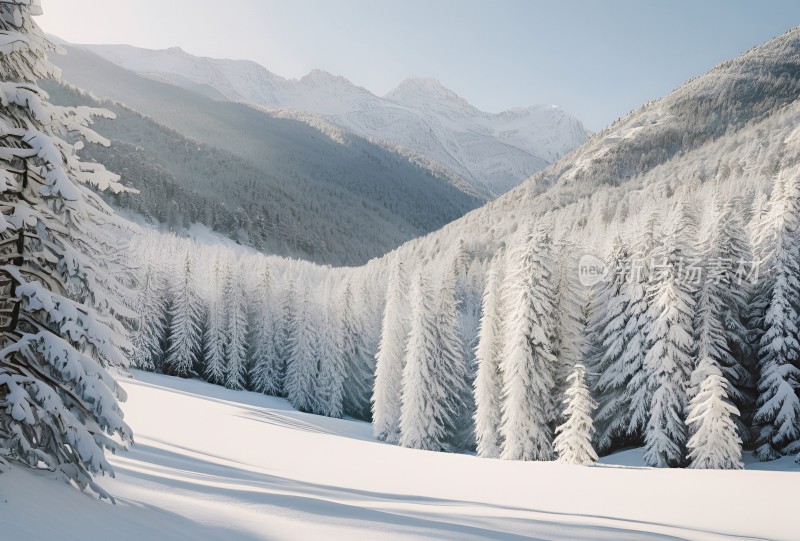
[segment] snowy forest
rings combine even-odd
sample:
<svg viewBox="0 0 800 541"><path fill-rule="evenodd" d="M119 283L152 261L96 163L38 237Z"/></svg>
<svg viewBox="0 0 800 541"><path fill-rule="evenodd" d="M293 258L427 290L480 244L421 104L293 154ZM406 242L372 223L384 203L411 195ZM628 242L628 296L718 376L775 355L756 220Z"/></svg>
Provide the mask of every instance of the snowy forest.
<svg viewBox="0 0 800 541"><path fill-rule="evenodd" d="M642 446L646 465L656 468L742 469L746 450L763 462L800 454L800 129L800 106L782 94L745 116L722 115L732 134L710 122L702 134L691 116L661 114L671 106L694 112L685 99L693 86L665 105L649 104L626 120L594 136L552 187L554 169L438 231L410 241L360 267L331 267L257 252L253 247L193 240L122 219L97 193L129 203L139 194L101 164L79 159L86 145L107 147L110 141L93 130L95 119L113 120L110 110L54 105L37 81L59 76L46 56L57 49L30 18L41 11L38 0L0 0L0 67L14 79L0 82L0 260L0 471L15 463L52 472L82 489L112 498L93 478L114 472L105 452L121 451L134 441L120 406L126 395L117 379L133 368L284 398L299 412L371 422L374 438L403 447L514 461L554 461L589 466L611 452ZM796 84L771 72L757 83L786 90ZM607 146L632 134L653 150ZM686 122L649 136L667 117ZM472 198L460 194L458 213L472 207ZM672 147L678 133L690 133L678 151ZM146 193L155 200L160 185L153 180ZM419 217L421 230L429 227L428 210ZM720 77L736 63L723 65L712 77ZM732 97L721 110L742 105ZM146 120L128 112L130 123Z"/></svg>
<svg viewBox="0 0 800 541"><path fill-rule="evenodd" d="M798 352L795 327L800 322L798 290L800 247L795 234L800 216L800 175L785 173L760 192L751 186L740 194L726 195L719 181L712 183L695 199L679 195L648 208L640 228L611 227L617 232L604 239L606 277L591 288L580 283L579 260L586 251L585 231L598 230L553 217L521 224L511 242L494 254L458 239L432 259L413 262L400 252L358 269L333 269L285 259L248 254L155 233L146 234L134 245L142 294L135 309L142 321L135 336L137 367L185 377L196 376L228 387L284 396L301 411L371 420L377 438L412 448L476 453L493 459L594 461L600 453L643 444L648 464L656 467L741 468L742 447L754 448L762 461L800 452L800 403L796 391Z"/></svg>

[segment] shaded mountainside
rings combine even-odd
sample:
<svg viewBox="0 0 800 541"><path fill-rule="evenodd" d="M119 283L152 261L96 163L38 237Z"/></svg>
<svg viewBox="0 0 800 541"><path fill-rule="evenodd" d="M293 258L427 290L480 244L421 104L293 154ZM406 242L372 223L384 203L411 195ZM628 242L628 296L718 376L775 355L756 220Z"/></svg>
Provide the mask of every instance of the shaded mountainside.
<svg viewBox="0 0 800 541"><path fill-rule="evenodd" d="M490 197L504 193L532 174L543 169L584 142L590 135L579 121L559 107L547 105L513 109L496 114L481 111L434 79L410 77L385 96L377 96L341 77L317 69L298 80L285 79L250 61L226 60L196 57L178 48L150 50L124 45L79 45L126 69L204 94L212 92L232 101L247 102L267 107L312 112L355 134L386 141L425 155L464 178L478 191Z"/></svg>
<svg viewBox="0 0 800 541"><path fill-rule="evenodd" d="M140 198L124 196L115 201L121 206L176 227L196 220L266 252L300 257L327 264L356 265L383 254L411 238L433 231L480 205L483 200L454 186L452 176L423 167L416 161L356 136L333 137L308 123L263 112L241 104L215 101L178 87L138 76L85 51L70 48L68 55L56 58L67 82L132 108L106 103L119 117L116 121L98 123L98 128L114 142L110 149L91 147L83 154L123 174L126 182L144 192ZM90 104L90 98L49 83L56 102Z"/></svg>

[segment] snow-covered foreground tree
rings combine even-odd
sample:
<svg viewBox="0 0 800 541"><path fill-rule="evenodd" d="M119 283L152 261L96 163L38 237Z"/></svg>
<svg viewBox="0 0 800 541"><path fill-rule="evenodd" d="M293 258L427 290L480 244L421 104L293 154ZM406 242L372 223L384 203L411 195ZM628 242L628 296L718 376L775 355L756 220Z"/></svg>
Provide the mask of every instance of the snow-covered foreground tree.
<svg viewBox="0 0 800 541"><path fill-rule="evenodd" d="M596 405L590 394L586 381L586 368L580 364L576 364L572 372L567 379L569 386L565 392L563 417L566 421L556 429L557 436L554 441L554 447L559 461L571 464L582 465L590 464L599 461L591 442L594 430L592 415Z"/></svg>
<svg viewBox="0 0 800 541"><path fill-rule="evenodd" d="M727 382L715 361L708 357L703 359L692 377L702 382L699 390L690 403L690 410L687 423L694 432L688 443L690 467L705 469L742 469L742 441L737 432L736 421L740 412L730 401Z"/></svg>
<svg viewBox="0 0 800 541"><path fill-rule="evenodd" d="M108 495L93 480L94 474L113 473L103 450L117 450L133 437L117 402L125 395L104 367L128 363L120 349L132 350L124 329L114 317L135 318L118 300L129 295L117 277L123 275L117 260L113 228L120 226L110 209L84 185L100 189L123 190L116 177L97 164L81 163L75 154L83 144L67 142L62 136L81 136L90 142L108 143L89 128L92 116L105 112L52 106L36 82L59 75L45 56L54 49L31 17L42 13L39 0L0 0L0 172L3 178L0 224L0 290L2 294L0 350L0 456L36 468L50 469L83 489L88 487L102 496Z"/></svg>

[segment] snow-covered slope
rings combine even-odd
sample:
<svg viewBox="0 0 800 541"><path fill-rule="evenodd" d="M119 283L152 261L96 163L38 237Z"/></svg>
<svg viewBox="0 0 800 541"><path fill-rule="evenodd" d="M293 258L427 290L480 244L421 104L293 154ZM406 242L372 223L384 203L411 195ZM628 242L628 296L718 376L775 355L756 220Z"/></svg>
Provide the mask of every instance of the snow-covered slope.
<svg viewBox="0 0 800 541"><path fill-rule="evenodd" d="M159 539L165 541L192 539L236 541L317 539L428 540L635 540L639 541L759 539L796 540L791 494L800 468L789 460L771 464L773 471L700 471L654 470L638 467L640 452L634 451L610 457L606 465L588 468L546 463L511 462L404 449L372 441L367 423L318 417L294 411L281 399L230 391L207 384L136 372L135 379L121 382L129 395L125 416L136 432L136 444L131 451L112 457L118 478L100 481L118 501L116 507L86 496L39 473L14 468L0 477L0 517L3 539L83 541ZM724 498L730 494L752 494L751 498Z"/></svg>
<svg viewBox="0 0 800 541"><path fill-rule="evenodd" d="M503 193L580 145L590 136L580 122L559 107L547 105L515 109L496 114L480 111L433 79L410 77L384 97L379 97L341 77L316 69L299 80L285 80L253 62L195 57L178 48L150 50L124 45L81 45L97 54L129 70L205 93L212 89L230 100L248 102L279 109L295 109L318 114L358 135L384 140L423 154L471 182L476 189L488 195Z"/></svg>

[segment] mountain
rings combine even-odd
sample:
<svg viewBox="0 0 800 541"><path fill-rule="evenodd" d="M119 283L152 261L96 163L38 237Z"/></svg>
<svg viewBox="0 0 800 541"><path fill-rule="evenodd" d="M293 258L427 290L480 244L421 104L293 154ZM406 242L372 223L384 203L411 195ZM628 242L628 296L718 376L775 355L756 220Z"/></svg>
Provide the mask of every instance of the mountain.
<svg viewBox="0 0 800 541"><path fill-rule="evenodd" d="M124 45L80 45L115 64L148 77L169 81L184 88L207 95L220 95L231 101L246 102L277 109L294 109L318 114L337 125L361 136L389 142L425 155L465 179L483 195L492 196L504 193L532 174L543 169L584 142L589 134L579 121L559 107L548 105L514 109L497 114L480 111L436 80L413 77L407 79L383 97L379 97L341 77L317 69L298 80L285 79L250 61L220 60L193 56L178 48L150 50Z"/></svg>
<svg viewBox="0 0 800 541"><path fill-rule="evenodd" d="M97 128L113 141L109 149L91 145L83 151L84 156L94 159L123 174L125 181L142 191L142 196L117 196L111 202L179 230L197 221L266 252L337 265L358 265L381 255L408 240L437 229L485 202L452 173L431 167L418 157L404 154L323 123L296 119L296 115L265 112L240 103L218 101L172 84L137 75L84 50L66 46L68 55L54 57L68 83L114 101L102 104L117 114L117 121L98 120ZM98 105L92 97L63 86L48 84L47 88L57 103L76 105Z"/></svg>
<svg viewBox="0 0 800 541"><path fill-rule="evenodd" d="M441 247L452 245L452 239L463 238L479 254L493 253L509 242L521 221L546 218L560 232L601 253L618 231L633 236L640 234L644 223L654 211L669 216L680 198L690 198L705 214L715 188L727 198L740 195L743 216L751 220L753 199L768 197L775 179L790 172L800 163L800 153L796 144L800 138L800 26L732 60L721 63L702 76L690 80L663 98L647 103L596 135L568 156L535 175L515 189L426 238L414 240L399 250L399 257L407 258L409 250L419 252L419 260L436 256Z"/></svg>

